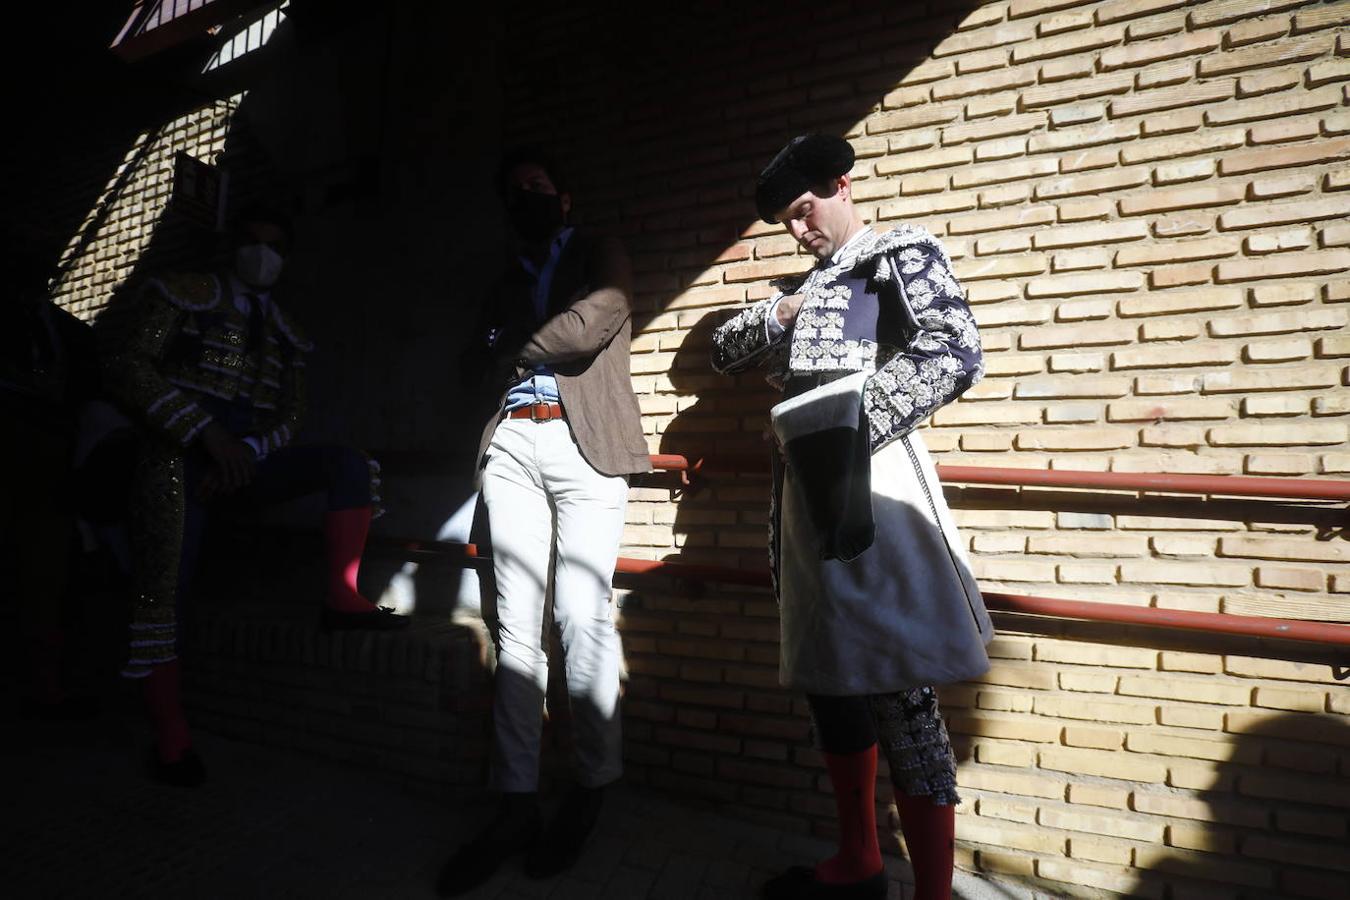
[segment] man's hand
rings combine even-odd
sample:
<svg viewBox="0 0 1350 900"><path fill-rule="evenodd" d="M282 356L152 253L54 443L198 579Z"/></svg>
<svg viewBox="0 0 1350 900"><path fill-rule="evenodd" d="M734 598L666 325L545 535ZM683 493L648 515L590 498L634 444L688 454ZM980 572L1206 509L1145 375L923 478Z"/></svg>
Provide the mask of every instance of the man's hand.
<svg viewBox="0 0 1350 900"><path fill-rule="evenodd" d="M776 317L779 324L785 329L790 329L794 323L796 318L805 299L804 295L796 294L782 297L776 307Z"/></svg>
<svg viewBox="0 0 1350 900"><path fill-rule="evenodd" d="M248 485L255 475L256 463L254 452L248 444L233 435L218 422L212 421L204 428L200 439L203 446L211 457L214 465L203 481L202 492L204 499L219 493L232 493Z"/></svg>

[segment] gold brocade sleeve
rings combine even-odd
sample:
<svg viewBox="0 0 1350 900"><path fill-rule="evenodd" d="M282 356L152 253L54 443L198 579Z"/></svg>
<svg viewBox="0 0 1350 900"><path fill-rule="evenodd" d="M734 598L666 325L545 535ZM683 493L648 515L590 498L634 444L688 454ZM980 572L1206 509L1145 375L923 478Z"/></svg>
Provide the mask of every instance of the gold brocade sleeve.
<svg viewBox="0 0 1350 900"><path fill-rule="evenodd" d="M275 408L263 407L269 411L259 422L254 436L260 443L263 456L290 444L298 432L305 408L306 396L306 357L314 348L314 344L301 330L297 324L280 306L273 303L270 314L273 333L269 338L263 362L263 382L275 390Z"/></svg>
<svg viewBox="0 0 1350 900"><path fill-rule="evenodd" d="M277 410L261 423L256 436L261 443L262 453L266 455L289 444L298 432L305 405L306 377L304 359L296 354L289 361L284 363L279 375L280 387Z"/></svg>
<svg viewBox="0 0 1350 900"><path fill-rule="evenodd" d="M105 374L109 389L116 398L154 430L180 446L187 446L213 418L195 402L192 396L173 385L161 373L160 366L167 350L181 331L189 313L171 303L152 286L142 291L134 316L135 324L129 339L106 359Z"/></svg>

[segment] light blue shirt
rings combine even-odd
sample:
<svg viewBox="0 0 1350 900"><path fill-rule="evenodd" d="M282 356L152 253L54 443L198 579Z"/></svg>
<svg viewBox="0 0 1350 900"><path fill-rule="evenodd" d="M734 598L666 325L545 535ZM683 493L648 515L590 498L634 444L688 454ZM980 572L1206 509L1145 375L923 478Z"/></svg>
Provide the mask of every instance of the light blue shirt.
<svg viewBox="0 0 1350 900"><path fill-rule="evenodd" d="M545 365L537 365L532 368L532 372L509 390L504 408L508 411L537 403L560 403L560 395L557 382L552 369ZM537 268L532 261L523 256L519 260L524 269L535 281L532 300L538 321L543 322L545 318L552 281L559 259L573 231L569 226L561 231L551 245L549 256L542 268Z"/></svg>

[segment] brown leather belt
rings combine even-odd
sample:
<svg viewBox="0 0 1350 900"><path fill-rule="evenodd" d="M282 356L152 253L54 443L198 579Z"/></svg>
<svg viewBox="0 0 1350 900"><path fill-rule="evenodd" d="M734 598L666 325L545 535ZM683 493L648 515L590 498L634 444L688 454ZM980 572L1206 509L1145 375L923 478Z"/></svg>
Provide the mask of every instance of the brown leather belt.
<svg viewBox="0 0 1350 900"><path fill-rule="evenodd" d="M566 418L561 404L541 403L536 403L505 412L503 417L514 419L529 419L537 422Z"/></svg>

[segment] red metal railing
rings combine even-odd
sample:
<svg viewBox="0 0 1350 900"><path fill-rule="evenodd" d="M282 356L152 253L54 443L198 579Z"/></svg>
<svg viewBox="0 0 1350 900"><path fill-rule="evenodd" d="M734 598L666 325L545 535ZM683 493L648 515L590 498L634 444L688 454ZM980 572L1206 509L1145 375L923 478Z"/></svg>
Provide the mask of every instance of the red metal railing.
<svg viewBox="0 0 1350 900"><path fill-rule="evenodd" d="M1303 500L1350 501L1350 481L1340 481L1230 475L1192 475L964 466L937 464L937 470L942 480L952 483L1229 496ZM681 473L685 481L710 473L768 473L768 451L757 453L720 453L714 456L690 458L679 454L653 454L649 458L654 469ZM472 466L469 460L436 453L399 451L386 449L371 453L391 472L432 466L437 473L466 470Z"/></svg>
<svg viewBox="0 0 1350 900"><path fill-rule="evenodd" d="M938 475L945 482L1014 486L1049 487L1277 498L1287 499L1350 501L1350 481L1312 480L1268 477L1076 471L946 465L937 464ZM673 454L653 454L650 459L654 468L696 474L710 472L763 472L767 467L765 457L745 455L700 458L692 462L685 456Z"/></svg>
<svg viewBox="0 0 1350 900"><path fill-rule="evenodd" d="M986 592L982 596L991 611L1242 636L1317 643L1326 646L1350 648L1350 626L1326 623L1168 609ZM769 570L747 570L720 566L620 557L617 562L615 574L668 577L695 581L767 587L771 584ZM407 551L461 556L467 560L487 560L491 557L480 553L476 545L441 541L410 541L384 537L378 542Z"/></svg>
<svg viewBox="0 0 1350 900"><path fill-rule="evenodd" d="M943 481L973 484L1046 487L1334 501L1350 501L1350 482L1258 477L1099 472L940 465L936 466ZM989 592L983 594L988 609L999 612L1272 639L1309 642L1334 647L1350 647L1350 625L1167 609ZM770 587L770 572L673 561L618 558L615 574L652 576L758 587ZM682 472L683 479L709 472L754 472L766 469L765 455L728 454L691 461L678 454L655 454L650 457L653 469ZM460 556L466 560L488 560L474 544L385 538L378 541L405 551Z"/></svg>

